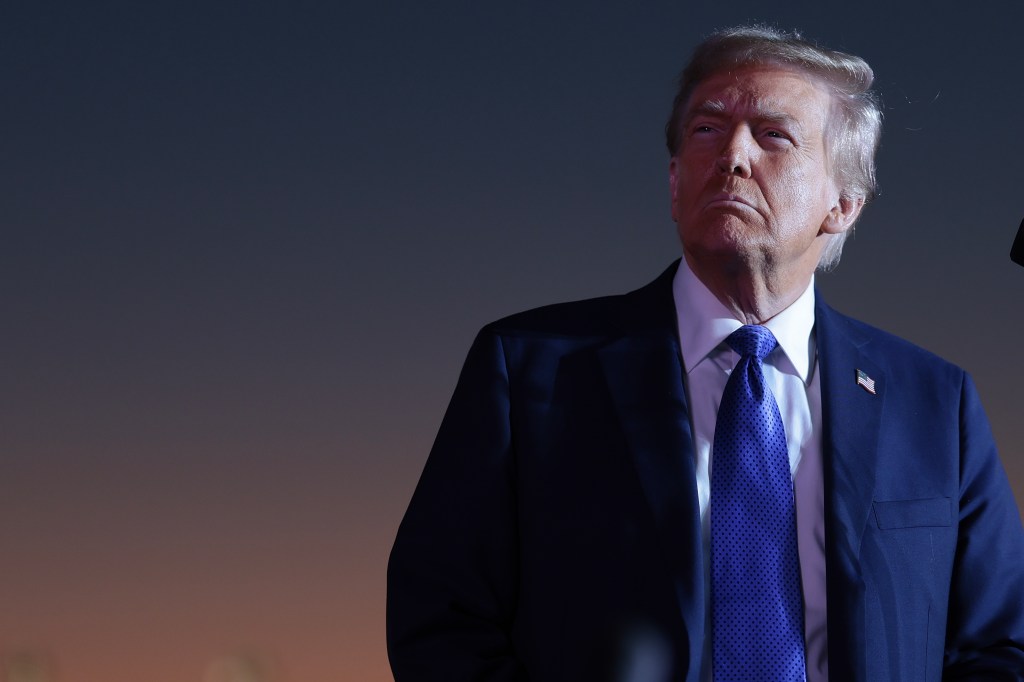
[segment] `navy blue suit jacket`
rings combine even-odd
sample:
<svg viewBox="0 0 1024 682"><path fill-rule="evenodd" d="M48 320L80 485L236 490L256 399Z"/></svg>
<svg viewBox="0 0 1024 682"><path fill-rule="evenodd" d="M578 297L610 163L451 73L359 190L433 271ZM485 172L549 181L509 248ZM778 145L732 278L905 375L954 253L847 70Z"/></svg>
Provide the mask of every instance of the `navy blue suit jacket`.
<svg viewBox="0 0 1024 682"><path fill-rule="evenodd" d="M671 284L674 266L649 286L625 295L550 306L510 317L483 328L472 349L392 551L388 575L388 645L397 682L517 681L560 682L610 680L631 646L655 642L663 655L659 679L697 681L705 628L703 568L691 438ZM915 346L830 310L818 297L815 325L822 396L829 662L831 680L1024 679L1024 538L1020 518L975 389L964 371ZM876 395L856 384L858 368L875 380Z"/></svg>

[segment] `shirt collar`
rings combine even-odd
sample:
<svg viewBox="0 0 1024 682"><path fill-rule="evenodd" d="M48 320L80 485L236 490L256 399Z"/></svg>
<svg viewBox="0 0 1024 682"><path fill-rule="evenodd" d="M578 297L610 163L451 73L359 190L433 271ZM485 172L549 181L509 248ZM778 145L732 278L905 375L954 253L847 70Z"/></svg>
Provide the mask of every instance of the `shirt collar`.
<svg viewBox="0 0 1024 682"><path fill-rule="evenodd" d="M688 373L713 352L734 331L742 325L689 268L683 257L673 280L673 294L676 308L679 338L685 368ZM763 325L775 335L780 347L805 385L810 379L810 371L814 364L816 351L813 334L815 297L814 290L814 275L799 299Z"/></svg>

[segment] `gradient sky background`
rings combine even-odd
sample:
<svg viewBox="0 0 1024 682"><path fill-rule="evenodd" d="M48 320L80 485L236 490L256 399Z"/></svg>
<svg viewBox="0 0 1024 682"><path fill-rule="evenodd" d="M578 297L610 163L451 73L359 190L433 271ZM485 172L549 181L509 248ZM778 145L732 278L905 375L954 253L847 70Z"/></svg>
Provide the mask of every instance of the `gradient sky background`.
<svg viewBox="0 0 1024 682"><path fill-rule="evenodd" d="M474 333L485 322L526 307L629 290L650 281L680 253L669 214L663 129L676 75L701 35L735 22L766 21L864 56L875 69L887 120L878 164L882 195L866 212L838 270L817 280L833 306L932 349L975 374L1019 501L1024 500L1021 323L1024 271L1006 256L1024 209L1024 94L1019 32L1024 4L1008 3L791 2L779 7L743 0L713 3L266 2L18 3L0 11L1 227L0 653L10 681L111 682L387 681L383 612L386 557Z"/></svg>

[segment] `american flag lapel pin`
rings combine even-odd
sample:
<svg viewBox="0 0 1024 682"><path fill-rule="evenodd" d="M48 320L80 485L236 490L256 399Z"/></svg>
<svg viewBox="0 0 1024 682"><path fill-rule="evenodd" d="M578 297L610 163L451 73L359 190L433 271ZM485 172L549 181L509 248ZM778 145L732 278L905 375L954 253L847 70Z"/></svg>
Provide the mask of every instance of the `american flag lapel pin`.
<svg viewBox="0 0 1024 682"><path fill-rule="evenodd" d="M860 369L856 369L856 384L864 389L873 395L876 395L875 381Z"/></svg>

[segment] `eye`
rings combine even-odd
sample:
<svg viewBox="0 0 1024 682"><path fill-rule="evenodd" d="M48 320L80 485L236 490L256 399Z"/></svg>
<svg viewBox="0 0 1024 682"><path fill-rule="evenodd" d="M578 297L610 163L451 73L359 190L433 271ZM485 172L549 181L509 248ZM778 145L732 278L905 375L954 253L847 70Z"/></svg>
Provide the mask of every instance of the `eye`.
<svg viewBox="0 0 1024 682"><path fill-rule="evenodd" d="M694 136L701 136L715 133L716 129L713 125L705 123L693 125L690 130L690 134Z"/></svg>
<svg viewBox="0 0 1024 682"><path fill-rule="evenodd" d="M792 143L791 137L783 131L776 129L769 129L762 132L762 137L766 138L769 144L779 146Z"/></svg>

